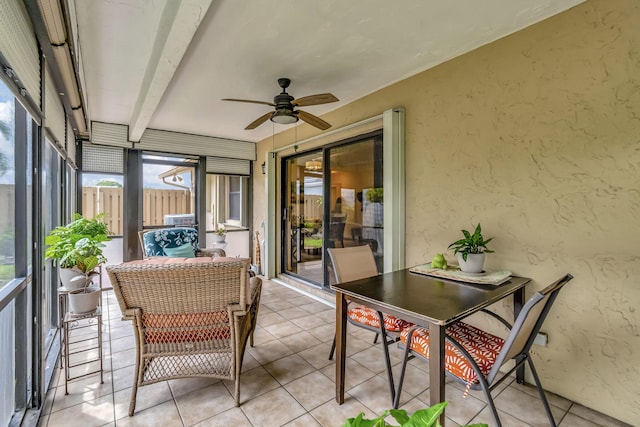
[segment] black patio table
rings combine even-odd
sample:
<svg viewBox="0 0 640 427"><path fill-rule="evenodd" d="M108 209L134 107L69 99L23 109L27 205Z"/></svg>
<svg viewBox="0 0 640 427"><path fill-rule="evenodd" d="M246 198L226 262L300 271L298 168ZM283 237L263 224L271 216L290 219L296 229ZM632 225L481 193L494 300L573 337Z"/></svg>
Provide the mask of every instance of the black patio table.
<svg viewBox="0 0 640 427"><path fill-rule="evenodd" d="M512 277L502 285L471 284L417 274L405 269L372 277L330 286L336 293L336 399L339 404L344 403L345 380L347 309L347 301L352 301L401 318L407 321L429 328L430 342L429 376L430 394L430 405L445 401L445 327L470 315L508 296L513 294L514 306L514 320L519 313L524 302L524 287L531 279L519 277ZM517 371L517 382L524 383L524 365ZM439 421L444 425L444 411Z"/></svg>

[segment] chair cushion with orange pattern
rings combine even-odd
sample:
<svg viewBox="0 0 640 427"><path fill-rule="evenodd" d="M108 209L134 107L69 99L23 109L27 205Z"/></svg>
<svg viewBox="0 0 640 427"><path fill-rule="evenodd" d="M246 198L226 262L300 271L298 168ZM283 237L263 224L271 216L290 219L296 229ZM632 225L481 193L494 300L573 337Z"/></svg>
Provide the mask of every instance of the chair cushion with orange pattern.
<svg viewBox="0 0 640 427"><path fill-rule="evenodd" d="M380 326L379 317L376 310L370 308L365 306L356 306L349 309L347 315L351 321L374 328L379 328ZM383 314L386 331L399 332L406 328L413 326L413 324L391 315Z"/></svg>
<svg viewBox="0 0 640 427"><path fill-rule="evenodd" d="M446 334L457 341L474 359L482 373L486 377L494 364L504 344L503 339L463 322L458 322L446 327ZM468 360L449 341L445 341L445 369L453 375L467 382L466 394L473 383L477 383L477 376ZM411 345L411 350L425 358L429 359L429 330L422 328L417 328L412 336ZM401 334L400 339L401 343L405 345L410 328L406 328Z"/></svg>

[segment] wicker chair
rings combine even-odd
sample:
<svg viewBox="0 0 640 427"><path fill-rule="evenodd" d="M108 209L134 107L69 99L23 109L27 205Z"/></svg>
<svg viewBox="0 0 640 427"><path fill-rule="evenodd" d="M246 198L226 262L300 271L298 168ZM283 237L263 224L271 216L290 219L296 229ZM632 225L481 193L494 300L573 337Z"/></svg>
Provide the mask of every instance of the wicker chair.
<svg viewBox="0 0 640 427"><path fill-rule="evenodd" d="M244 352L249 336L252 346L261 290L261 280L248 274L249 259L232 258L218 259L206 258L157 258L147 260L135 261L106 267L124 318L133 321L137 352L135 377L129 409L130 417L135 413L137 387L171 379L189 377L207 377L235 381L235 400L238 407L240 400L240 376Z"/></svg>

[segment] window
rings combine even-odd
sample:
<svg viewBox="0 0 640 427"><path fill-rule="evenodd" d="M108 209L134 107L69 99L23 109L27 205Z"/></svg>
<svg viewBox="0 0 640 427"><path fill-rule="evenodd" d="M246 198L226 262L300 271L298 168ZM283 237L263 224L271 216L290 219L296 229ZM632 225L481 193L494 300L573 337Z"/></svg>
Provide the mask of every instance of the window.
<svg viewBox="0 0 640 427"><path fill-rule="evenodd" d="M122 236L123 232L123 175L88 173L83 173L82 178L82 214L87 218L92 218L103 212L104 214L103 220L111 232L116 236Z"/></svg>
<svg viewBox="0 0 640 427"><path fill-rule="evenodd" d="M207 231L212 231L220 227L231 228L247 228L248 190L248 177L224 175L207 174L207 187L206 191L207 199Z"/></svg>
<svg viewBox="0 0 640 427"><path fill-rule="evenodd" d="M15 103L13 95L5 85L0 82L0 289L15 277L15 222L15 146L14 142L15 126Z"/></svg>
<svg viewBox="0 0 640 427"><path fill-rule="evenodd" d="M196 204L195 171L196 159L181 157L171 157L143 154L143 227L153 227L167 225L193 226L197 224L195 208Z"/></svg>

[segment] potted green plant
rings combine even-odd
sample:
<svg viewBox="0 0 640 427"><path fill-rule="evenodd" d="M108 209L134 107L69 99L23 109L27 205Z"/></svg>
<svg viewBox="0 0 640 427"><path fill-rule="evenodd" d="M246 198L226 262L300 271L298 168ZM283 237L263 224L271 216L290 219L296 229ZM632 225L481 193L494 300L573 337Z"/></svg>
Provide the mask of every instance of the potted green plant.
<svg viewBox="0 0 640 427"><path fill-rule="evenodd" d="M384 427L393 426L393 424L389 424L384 420L389 414L398 422L400 427L441 427L438 419L448 402L443 402L424 409L416 411L413 415L409 416L405 410L401 409L392 409L388 411L384 411L383 414L374 419L365 419L363 412L354 418L350 418L344 423L342 427ZM487 424L473 424L465 427L487 427Z"/></svg>
<svg viewBox="0 0 640 427"><path fill-rule="evenodd" d="M215 228L213 232L213 239L214 243L221 243L225 242L226 235L227 231L224 227L225 226L221 226L216 228Z"/></svg>
<svg viewBox="0 0 640 427"><path fill-rule="evenodd" d="M78 214L74 214L73 221L68 224L54 228L45 239L47 247L44 256L58 264L61 283L64 289L71 292L69 300L72 312L84 312L92 310L73 307L76 300L72 295L94 293L94 289L90 287L92 276L98 274L94 269L100 264L106 262L103 250L105 242L110 240L108 236L111 233L105 223L101 221L103 213L92 219L87 219ZM98 300L99 292L94 296L90 300Z"/></svg>
<svg viewBox="0 0 640 427"><path fill-rule="evenodd" d="M452 242L447 249L453 249L457 257L461 271L469 273L482 273L484 265L484 253L494 253L486 246L493 238L485 240L482 234L481 225L478 223L473 234L466 230L461 230L465 238Z"/></svg>

